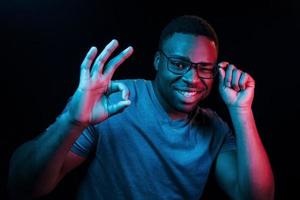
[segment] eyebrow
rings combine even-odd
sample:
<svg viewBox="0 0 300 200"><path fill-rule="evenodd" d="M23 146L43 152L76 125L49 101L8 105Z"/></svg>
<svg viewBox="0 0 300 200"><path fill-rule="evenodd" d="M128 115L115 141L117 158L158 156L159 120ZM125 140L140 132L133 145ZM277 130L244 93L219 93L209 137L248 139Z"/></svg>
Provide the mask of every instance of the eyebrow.
<svg viewBox="0 0 300 200"><path fill-rule="evenodd" d="M205 66L214 65L214 63L212 62L200 62L196 63L192 62L191 61L188 57L183 56L179 55L172 55L169 57L174 58L181 59L181 60L190 62L191 63L196 64L202 64L200 65Z"/></svg>

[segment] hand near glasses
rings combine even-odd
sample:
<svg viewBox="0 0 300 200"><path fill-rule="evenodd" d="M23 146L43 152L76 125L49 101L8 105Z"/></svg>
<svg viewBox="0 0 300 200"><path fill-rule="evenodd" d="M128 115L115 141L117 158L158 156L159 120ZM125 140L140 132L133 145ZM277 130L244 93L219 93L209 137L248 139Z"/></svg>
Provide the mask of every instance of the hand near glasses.
<svg viewBox="0 0 300 200"><path fill-rule="evenodd" d="M251 108L252 103L254 96L255 81L249 74L240 70L233 65L226 62L221 62L218 64L219 70L219 91L222 98L225 103L229 108L240 109L246 109Z"/></svg>
<svg viewBox="0 0 300 200"><path fill-rule="evenodd" d="M100 122L106 119L110 116L121 111L126 107L130 105L130 100L128 100L129 94L129 90L123 83L111 81L113 75L115 71L133 52L133 48L129 47L124 50L118 55L107 62L111 55L118 46L118 40L112 40L97 57L97 48L93 47L89 50L81 65L79 85L71 100L68 112L71 119L84 125L95 124ZM117 103L112 105L108 102L108 98L111 93L118 92L116 91L121 91L123 100Z"/></svg>

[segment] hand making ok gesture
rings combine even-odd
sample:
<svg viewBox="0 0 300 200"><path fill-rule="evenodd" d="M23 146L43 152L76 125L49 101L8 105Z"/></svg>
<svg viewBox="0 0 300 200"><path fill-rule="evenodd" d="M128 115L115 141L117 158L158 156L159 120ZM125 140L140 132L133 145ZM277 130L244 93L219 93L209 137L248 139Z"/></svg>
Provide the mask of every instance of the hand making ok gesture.
<svg viewBox="0 0 300 200"><path fill-rule="evenodd" d="M128 100L129 92L128 88L123 83L111 81L113 75L115 71L133 52L133 48L129 47L124 50L114 58L108 60L114 51L118 46L118 40L112 40L97 57L97 47L92 47L88 52L81 65L80 74L80 81L77 89L71 100L68 111L71 118L73 120L86 125L98 123L106 119L110 116L123 110L126 106L130 105L130 101ZM123 100L115 104L110 104L108 100L109 95L117 91L121 91Z"/></svg>

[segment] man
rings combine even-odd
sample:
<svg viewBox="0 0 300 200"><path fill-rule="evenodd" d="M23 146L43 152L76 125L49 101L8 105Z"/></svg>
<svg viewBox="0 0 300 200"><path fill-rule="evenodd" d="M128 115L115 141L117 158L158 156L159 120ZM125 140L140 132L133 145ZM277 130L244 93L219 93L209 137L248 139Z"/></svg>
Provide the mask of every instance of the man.
<svg viewBox="0 0 300 200"><path fill-rule="evenodd" d="M118 45L117 40L112 40L97 57L97 48L92 47L87 54L81 66L79 85L65 110L57 119L42 135L18 148L11 159L10 176L10 188L13 197L17 192L24 196L39 197L52 191L60 180L69 172L85 161L87 156L94 152L94 157L82 182L78 196L81 199L200 199L210 171L214 173L218 182L231 199L273 199L274 191L274 181L269 161L257 131L251 107L254 95L255 82L251 76L225 61L217 65L218 43L216 34L210 25L204 20L195 16L181 16L171 21L162 32L158 50L155 55L154 66L157 73L154 80L127 80L111 81L114 71L133 53L133 48L129 47L110 60L111 55ZM218 71L220 94L228 109L231 117L235 134L233 135L228 126L212 110L199 107L199 103L209 95Z"/></svg>

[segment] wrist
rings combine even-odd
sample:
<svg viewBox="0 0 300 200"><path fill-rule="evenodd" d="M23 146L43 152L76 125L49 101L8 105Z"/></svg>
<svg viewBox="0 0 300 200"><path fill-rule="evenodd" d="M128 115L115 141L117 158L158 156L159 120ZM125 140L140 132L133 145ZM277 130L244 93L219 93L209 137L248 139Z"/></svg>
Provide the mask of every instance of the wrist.
<svg viewBox="0 0 300 200"><path fill-rule="evenodd" d="M62 119L64 122L65 123L69 124L71 126L78 128L84 129L88 127L89 125L89 123L82 122L77 120L73 117L71 116L69 112L64 112L66 113L63 113Z"/></svg>
<svg viewBox="0 0 300 200"><path fill-rule="evenodd" d="M228 106L228 109L231 114L248 114L252 113L252 109L251 106L242 107L234 106Z"/></svg>

